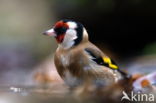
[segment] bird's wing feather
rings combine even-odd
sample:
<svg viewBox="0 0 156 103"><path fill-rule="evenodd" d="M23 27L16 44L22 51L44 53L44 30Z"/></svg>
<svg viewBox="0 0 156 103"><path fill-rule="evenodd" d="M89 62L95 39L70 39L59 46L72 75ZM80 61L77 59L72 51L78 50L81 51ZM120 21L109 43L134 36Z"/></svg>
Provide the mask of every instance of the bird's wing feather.
<svg viewBox="0 0 156 103"><path fill-rule="evenodd" d="M130 78L132 76L126 73L126 72L120 69L114 61L102 52L102 51L92 44L92 46L88 47L87 47L84 49L89 55L93 57L92 60L98 64L99 65L107 67L113 70L116 70L121 73L123 77L128 78Z"/></svg>
<svg viewBox="0 0 156 103"><path fill-rule="evenodd" d="M89 55L93 58L90 58L99 65L102 65L115 70L119 68L112 59L111 60L108 56L104 55L103 56L103 52L102 54L101 51L97 49L89 48L85 48L85 52L89 53L87 54Z"/></svg>

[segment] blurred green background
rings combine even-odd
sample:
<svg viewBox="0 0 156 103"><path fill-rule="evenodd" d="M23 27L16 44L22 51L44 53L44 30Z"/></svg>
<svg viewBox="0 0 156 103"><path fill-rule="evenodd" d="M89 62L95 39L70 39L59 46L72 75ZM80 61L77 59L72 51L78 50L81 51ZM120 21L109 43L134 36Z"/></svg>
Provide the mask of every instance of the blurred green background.
<svg viewBox="0 0 156 103"><path fill-rule="evenodd" d="M52 55L56 49L57 45L54 38L43 36L42 32L52 27L57 20L64 19L72 19L81 22L85 26L88 31L90 36L90 40L106 51L111 55L115 55L118 61L125 60L139 56L150 55L156 55L156 40L154 36L156 33L155 24L156 26L156 1L154 0L90 0L24 0L0 0L0 72L1 70L0 77L1 84L6 83L13 77L18 74L21 77L25 73L29 73L34 67L38 65L48 57ZM16 77L14 81L23 81L23 78Z"/></svg>

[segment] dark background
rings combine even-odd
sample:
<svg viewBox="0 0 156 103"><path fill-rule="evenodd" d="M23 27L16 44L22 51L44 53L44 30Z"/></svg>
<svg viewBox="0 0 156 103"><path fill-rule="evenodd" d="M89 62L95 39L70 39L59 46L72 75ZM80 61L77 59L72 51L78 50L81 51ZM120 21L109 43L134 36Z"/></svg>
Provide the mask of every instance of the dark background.
<svg viewBox="0 0 156 103"><path fill-rule="evenodd" d="M156 32L155 26L156 24L156 1L154 0L102 0L95 0L97 1L91 0L84 0L85 2L77 4L75 7L71 6L73 2L71 0L66 0L72 2L66 3L62 3L60 2L64 0L60 0L56 3L61 4L56 6L57 9L55 9L59 19L57 20L64 18L73 19L79 21L83 24L84 24L88 31L90 36L90 40L95 43L98 44L98 43L106 45L114 52L121 56L121 57L125 58L133 56L142 55L144 54L144 50L147 45L150 45L156 42L155 36ZM79 0L80 3L83 0ZM148 51L151 52L153 51Z"/></svg>
<svg viewBox="0 0 156 103"><path fill-rule="evenodd" d="M31 85L35 83L34 80L42 82L50 81L51 82L57 73L54 66L53 61L53 55L57 47L57 44L54 38L42 35L43 32L53 27L56 22L61 19L70 19L81 22L86 28L89 34L91 42L95 43L98 46L104 51L113 59L117 62L121 68L128 68L134 73L137 67L139 71L144 71L139 68L145 68L149 73L149 68L155 71L156 57L156 41L155 37L156 31L155 27L156 23L156 0L24 0L0 0L0 84L3 85L13 84L18 85Z"/></svg>

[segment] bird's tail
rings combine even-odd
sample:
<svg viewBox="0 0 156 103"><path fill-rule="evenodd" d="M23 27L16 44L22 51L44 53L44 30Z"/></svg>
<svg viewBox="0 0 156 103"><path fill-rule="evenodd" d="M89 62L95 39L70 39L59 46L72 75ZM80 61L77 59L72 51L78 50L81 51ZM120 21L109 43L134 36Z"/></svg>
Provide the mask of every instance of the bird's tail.
<svg viewBox="0 0 156 103"><path fill-rule="evenodd" d="M129 79L133 76L131 74L127 73L127 72L120 69L118 69L118 70L124 78L125 79Z"/></svg>

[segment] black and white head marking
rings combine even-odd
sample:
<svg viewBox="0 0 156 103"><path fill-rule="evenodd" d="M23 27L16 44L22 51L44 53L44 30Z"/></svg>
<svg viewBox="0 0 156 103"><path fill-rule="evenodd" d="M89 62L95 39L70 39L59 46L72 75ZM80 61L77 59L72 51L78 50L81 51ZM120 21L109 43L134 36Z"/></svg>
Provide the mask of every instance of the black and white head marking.
<svg viewBox="0 0 156 103"><path fill-rule="evenodd" d="M86 31L81 23L70 20L64 19L65 20L61 20L57 22L56 23L51 29L44 32L43 34L45 35L52 36L56 38L57 42L59 45L59 47L66 49L68 49L79 44L82 41L83 37L83 32L86 38L87 36L85 35L87 35Z"/></svg>
<svg viewBox="0 0 156 103"><path fill-rule="evenodd" d="M77 23L77 28L76 29L78 38L76 39L75 40L75 44L73 45L76 45L80 43L82 41L83 37L83 25L81 23Z"/></svg>
<svg viewBox="0 0 156 103"><path fill-rule="evenodd" d="M66 48L70 48L70 47L78 45L82 40L83 38L83 25L81 23L70 20L61 20L66 23L69 27L66 31L66 34L64 39L62 43L62 46Z"/></svg>

